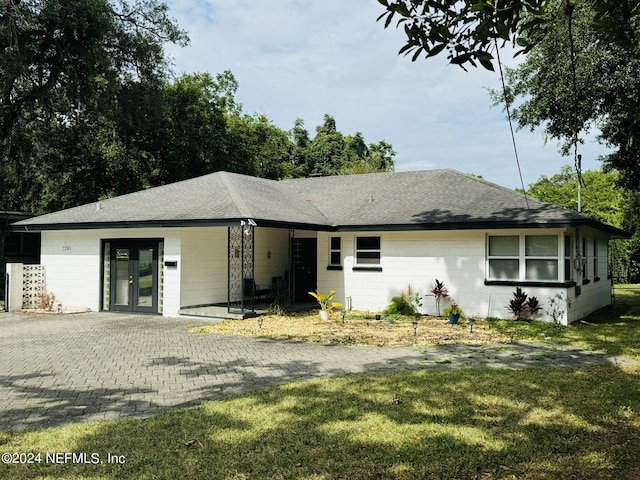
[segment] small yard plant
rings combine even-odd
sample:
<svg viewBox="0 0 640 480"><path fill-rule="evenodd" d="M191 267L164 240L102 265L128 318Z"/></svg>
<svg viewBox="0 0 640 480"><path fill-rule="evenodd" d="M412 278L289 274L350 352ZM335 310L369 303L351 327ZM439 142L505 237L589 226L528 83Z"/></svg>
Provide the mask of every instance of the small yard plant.
<svg viewBox="0 0 640 480"><path fill-rule="evenodd" d="M412 285L410 283L407 288L401 292L399 296L392 297L390 305L382 312L388 315L400 315L418 317L421 315L419 310L422 305L422 298Z"/></svg>
<svg viewBox="0 0 640 480"><path fill-rule="evenodd" d="M463 311L455 300L451 299L450 302L449 306L444 309L443 315L447 318L449 314L458 315L462 316L463 315Z"/></svg>
<svg viewBox="0 0 640 480"><path fill-rule="evenodd" d="M442 299L447 298L448 296L448 291L443 282L442 282L435 278L435 285L431 288L430 293L435 297L436 311L436 315L440 317L440 308Z"/></svg>
<svg viewBox="0 0 640 480"><path fill-rule="evenodd" d="M321 310L329 311L334 308L338 308L342 306L341 302L332 301L333 297L335 296L336 292L335 290L331 290L328 294L323 294L319 292L308 292L308 294L315 298L319 305Z"/></svg>
<svg viewBox="0 0 640 480"><path fill-rule="evenodd" d="M49 312L52 312L56 299L55 294L51 293L41 293L37 295L36 302L36 308Z"/></svg>
<svg viewBox="0 0 640 480"><path fill-rule="evenodd" d="M529 321L533 319L536 314L540 312L542 308L537 298L534 296L529 297L519 286L513 294L513 296L506 308L511 313L513 320L525 320Z"/></svg>
<svg viewBox="0 0 640 480"><path fill-rule="evenodd" d="M275 290L275 297L270 306L270 312L279 315L284 315L288 313L291 309L290 298L290 294L288 286L283 278L277 278L273 286Z"/></svg>

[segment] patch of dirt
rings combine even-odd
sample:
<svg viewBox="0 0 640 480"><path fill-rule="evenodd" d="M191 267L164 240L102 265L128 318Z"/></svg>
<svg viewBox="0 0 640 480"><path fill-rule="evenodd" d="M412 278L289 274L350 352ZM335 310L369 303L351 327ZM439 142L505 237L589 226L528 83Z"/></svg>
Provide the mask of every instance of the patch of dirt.
<svg viewBox="0 0 640 480"><path fill-rule="evenodd" d="M490 328L485 320L477 319L472 333L469 322L463 319L456 325L450 325L447 320L437 317L422 317L417 320L418 324L414 336L413 318L405 317L376 320L372 318L362 318L356 314L347 315L343 323L339 314L335 314L326 322L321 321L316 311L311 313L286 316L267 315L262 317L262 323L260 327L257 318L241 320L229 320L215 324L196 327L190 330L194 333L212 333L226 335L243 335L257 337L306 341L323 343L386 346L428 346L450 344L491 344L508 342L509 338Z"/></svg>

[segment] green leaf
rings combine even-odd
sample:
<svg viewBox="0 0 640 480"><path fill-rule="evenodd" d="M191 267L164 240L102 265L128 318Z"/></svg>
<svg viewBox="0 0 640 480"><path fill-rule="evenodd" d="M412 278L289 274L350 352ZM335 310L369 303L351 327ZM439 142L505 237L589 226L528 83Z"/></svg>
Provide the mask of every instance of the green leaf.
<svg viewBox="0 0 640 480"><path fill-rule="evenodd" d="M493 71L495 71L492 63L490 60L483 58L478 58L478 59L483 67L488 70Z"/></svg>
<svg viewBox="0 0 640 480"><path fill-rule="evenodd" d="M409 10L405 3L403 1L399 1L396 5L396 6L395 10L401 15L405 17L410 17L411 15Z"/></svg>
<svg viewBox="0 0 640 480"><path fill-rule="evenodd" d="M472 5L471 4L470 11L475 12L483 11L488 9L493 11L493 7L487 3L483 2L479 2L481 3L476 3Z"/></svg>
<svg viewBox="0 0 640 480"><path fill-rule="evenodd" d="M443 43L438 45L437 45L430 49L427 54L427 57L433 57L443 51L447 44Z"/></svg>

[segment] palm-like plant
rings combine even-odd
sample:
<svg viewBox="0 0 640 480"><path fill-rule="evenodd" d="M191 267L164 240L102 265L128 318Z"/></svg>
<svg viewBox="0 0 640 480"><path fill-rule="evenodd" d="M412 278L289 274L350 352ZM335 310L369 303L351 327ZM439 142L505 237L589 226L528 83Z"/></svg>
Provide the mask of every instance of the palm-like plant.
<svg viewBox="0 0 640 480"><path fill-rule="evenodd" d="M308 294L315 298L318 302L320 306L321 310L329 311L334 308L342 307L342 303L333 301L332 300L337 291L332 290L327 294L323 294L319 292L308 292Z"/></svg>
<svg viewBox="0 0 640 480"><path fill-rule="evenodd" d="M448 297L448 289L444 286L444 282L441 282L437 279L435 279L435 286L431 288L430 292L435 298L437 312L437 316L440 316L440 308L441 300Z"/></svg>

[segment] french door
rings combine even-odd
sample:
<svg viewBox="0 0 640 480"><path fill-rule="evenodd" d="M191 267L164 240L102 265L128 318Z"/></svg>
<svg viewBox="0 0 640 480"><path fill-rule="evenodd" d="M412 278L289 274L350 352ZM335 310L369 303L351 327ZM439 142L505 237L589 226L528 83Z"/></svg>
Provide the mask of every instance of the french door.
<svg viewBox="0 0 640 480"><path fill-rule="evenodd" d="M114 311L121 311L147 313L158 313L158 241L137 240L135 241L119 241L111 243L110 252L110 293L109 310Z"/></svg>

